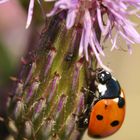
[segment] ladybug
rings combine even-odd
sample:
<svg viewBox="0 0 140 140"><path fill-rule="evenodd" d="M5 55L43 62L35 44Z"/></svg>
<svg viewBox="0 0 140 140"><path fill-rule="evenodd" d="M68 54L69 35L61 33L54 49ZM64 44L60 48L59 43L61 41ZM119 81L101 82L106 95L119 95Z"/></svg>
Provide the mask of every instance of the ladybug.
<svg viewBox="0 0 140 140"><path fill-rule="evenodd" d="M99 94L97 98L98 98L96 102L92 105L91 110L89 117L88 126L88 135L92 137L101 138L109 136L115 133L121 126L124 120L125 114L125 98L124 93L119 83L109 72L104 70L105 69L101 69L97 70L96 74L97 90Z"/></svg>

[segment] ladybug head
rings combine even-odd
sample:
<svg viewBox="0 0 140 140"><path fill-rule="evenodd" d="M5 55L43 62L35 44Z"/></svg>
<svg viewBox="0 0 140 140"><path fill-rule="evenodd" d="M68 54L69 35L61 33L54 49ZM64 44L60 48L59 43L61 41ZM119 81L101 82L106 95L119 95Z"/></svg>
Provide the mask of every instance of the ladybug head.
<svg viewBox="0 0 140 140"><path fill-rule="evenodd" d="M102 69L99 69L97 72L96 79L97 77L97 82L102 83L100 84L105 84L107 81L111 79L111 73L109 73L109 72Z"/></svg>

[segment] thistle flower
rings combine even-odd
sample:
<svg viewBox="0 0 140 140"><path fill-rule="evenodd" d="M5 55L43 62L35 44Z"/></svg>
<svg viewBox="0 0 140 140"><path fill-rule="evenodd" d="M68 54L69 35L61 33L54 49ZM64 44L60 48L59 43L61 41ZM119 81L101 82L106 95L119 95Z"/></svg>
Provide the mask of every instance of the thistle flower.
<svg viewBox="0 0 140 140"><path fill-rule="evenodd" d="M48 14L46 15L49 17L54 15L61 11L66 10L67 10L66 25L67 29L69 29L73 27L73 26L77 24L77 22L81 24L83 29L79 48L79 55L85 55L87 62L89 58L89 47L91 50L95 55L101 67L102 67L107 70L109 70L102 62L99 56L100 54L104 56L105 56L103 50L103 46L102 46L104 42L100 43L99 42L96 35L95 30L95 24L98 23L102 35L105 41L107 39L111 40L112 46L111 50L115 49L114 48L118 49L117 42L118 37L121 36L125 41L127 45L128 49L128 50L131 54L131 44L138 43L140 43L140 36L134 27L136 25L129 20L128 19L129 15L135 14L135 15L139 17L138 13L140 9L140 0L87 0L57 0L54 5L54 7L52 11ZM116 34L114 37L112 34L114 28ZM107 16L106 22L105 24L104 16ZM131 10L128 9L132 7L135 9ZM80 19L77 21L78 17ZM50 0L45 0L48 1Z"/></svg>

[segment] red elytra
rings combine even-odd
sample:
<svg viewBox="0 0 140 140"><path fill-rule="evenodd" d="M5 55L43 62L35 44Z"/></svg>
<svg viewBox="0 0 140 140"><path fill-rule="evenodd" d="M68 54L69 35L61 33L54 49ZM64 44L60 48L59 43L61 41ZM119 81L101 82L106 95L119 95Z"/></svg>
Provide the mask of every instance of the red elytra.
<svg viewBox="0 0 140 140"><path fill-rule="evenodd" d="M124 120L125 114L125 104L121 107L118 106L118 102L119 98L115 98L111 99L102 99L97 102L93 107L91 110L90 118L88 128L88 132L89 136L93 137L97 137L100 138L109 136L115 133L121 126ZM121 91L120 97L125 100L124 94L122 90Z"/></svg>

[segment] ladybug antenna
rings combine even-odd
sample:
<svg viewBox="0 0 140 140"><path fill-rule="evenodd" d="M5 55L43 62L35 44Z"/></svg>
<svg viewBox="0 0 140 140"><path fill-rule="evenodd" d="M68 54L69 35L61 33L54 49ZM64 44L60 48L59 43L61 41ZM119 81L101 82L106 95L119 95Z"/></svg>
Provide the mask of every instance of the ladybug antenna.
<svg viewBox="0 0 140 140"><path fill-rule="evenodd" d="M97 75L95 74L100 73L105 70L102 68L98 68L94 70L94 69L91 68L89 69L92 74L93 75Z"/></svg>
<svg viewBox="0 0 140 140"><path fill-rule="evenodd" d="M97 68L95 72L98 73L100 73L105 70L102 68Z"/></svg>

